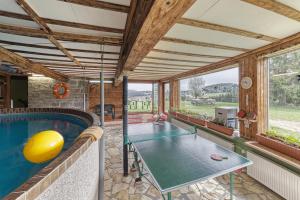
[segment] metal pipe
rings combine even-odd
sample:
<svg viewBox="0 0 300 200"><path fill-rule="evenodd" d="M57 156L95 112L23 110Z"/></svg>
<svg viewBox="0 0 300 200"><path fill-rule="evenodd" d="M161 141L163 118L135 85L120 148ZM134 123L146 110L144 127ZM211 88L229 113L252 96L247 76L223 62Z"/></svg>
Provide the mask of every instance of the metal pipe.
<svg viewBox="0 0 300 200"><path fill-rule="evenodd" d="M98 200L104 200L104 182L105 164L105 146L104 135L103 135L99 142L99 185L98 196ZM104 130L104 86L103 67L100 73L100 109L101 113L100 118L100 125Z"/></svg>
<svg viewBox="0 0 300 200"><path fill-rule="evenodd" d="M128 127L128 78L127 76L123 76L123 174L124 176L128 176L128 147L127 143Z"/></svg>

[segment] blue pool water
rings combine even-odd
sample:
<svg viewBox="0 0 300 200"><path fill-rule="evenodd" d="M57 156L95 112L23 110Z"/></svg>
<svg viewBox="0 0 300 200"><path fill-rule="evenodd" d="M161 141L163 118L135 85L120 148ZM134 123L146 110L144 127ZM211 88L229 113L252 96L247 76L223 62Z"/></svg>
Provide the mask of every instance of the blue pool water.
<svg viewBox="0 0 300 200"><path fill-rule="evenodd" d="M62 134L65 140L63 151L69 148L74 141L81 132L88 127L88 123L83 120L74 116L70 115L55 113L32 113L28 114L20 114L0 115L0 199L15 189L31 177L49 163L37 164L33 164L26 161L22 153L24 145L28 139L35 133L45 130L55 130Z"/></svg>

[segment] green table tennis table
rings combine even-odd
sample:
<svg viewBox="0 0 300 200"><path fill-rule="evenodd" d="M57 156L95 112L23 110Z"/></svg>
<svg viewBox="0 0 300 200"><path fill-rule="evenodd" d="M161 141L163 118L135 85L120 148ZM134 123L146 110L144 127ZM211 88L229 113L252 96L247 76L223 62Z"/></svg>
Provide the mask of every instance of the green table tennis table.
<svg viewBox="0 0 300 200"><path fill-rule="evenodd" d="M168 122L153 123L133 124L128 126L128 135L126 141L134 155L135 160L132 166L138 170L140 180L143 176L144 168L152 178L156 187L161 193L164 199L166 194L169 200L171 200L171 192L180 188L194 184L198 182L220 176L229 173L230 175L230 197L232 200L233 194L233 172L239 169L243 168L252 164L252 162L236 153L220 146L199 136L192 131L188 131L178 127ZM224 159L220 161L213 160L210 156L213 154L221 155Z"/></svg>

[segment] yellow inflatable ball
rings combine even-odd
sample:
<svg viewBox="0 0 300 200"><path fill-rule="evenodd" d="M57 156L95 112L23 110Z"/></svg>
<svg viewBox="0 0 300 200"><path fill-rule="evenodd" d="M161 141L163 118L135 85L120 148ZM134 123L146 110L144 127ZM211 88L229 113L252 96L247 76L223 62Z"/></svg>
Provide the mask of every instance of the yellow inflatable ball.
<svg viewBox="0 0 300 200"><path fill-rule="evenodd" d="M37 133L31 137L25 145L23 151L24 156L29 162L36 163L42 163L50 160L54 158L60 153L62 149L64 144L64 140L62 135L56 131L52 130L48 130Z"/></svg>

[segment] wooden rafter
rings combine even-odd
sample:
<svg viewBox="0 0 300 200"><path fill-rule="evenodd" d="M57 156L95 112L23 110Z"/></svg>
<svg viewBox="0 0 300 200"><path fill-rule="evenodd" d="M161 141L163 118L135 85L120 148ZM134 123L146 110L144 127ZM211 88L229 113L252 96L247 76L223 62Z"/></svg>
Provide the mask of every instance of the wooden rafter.
<svg viewBox="0 0 300 200"><path fill-rule="evenodd" d="M17 50L12 49L10 50L15 52L22 53L36 55L50 56L57 57L66 57L66 55L57 54L49 53L36 52L32 51L21 50L15 49ZM75 58L84 59L98 60L100 59L100 55L99 57L95 57L81 56L74 56ZM118 61L117 60L119 59L115 58L104 58L104 60ZM37 57L36 59L38 59Z"/></svg>
<svg viewBox="0 0 300 200"><path fill-rule="evenodd" d="M106 37L96 36L77 34L69 33L57 32L53 32L52 36L58 40L63 40L68 41L85 43L102 44L102 43L110 45L121 45L123 40L119 37ZM37 29L13 26L4 24L0 24L0 32L25 36L31 37L46 38L48 37L48 34L41 30Z"/></svg>
<svg viewBox="0 0 300 200"><path fill-rule="evenodd" d="M192 0L168 1L163 0L149 1L141 0L137 2L135 11L133 17L134 22L131 22L130 32L124 43L126 47L121 53L119 64L119 71L117 71L115 79L115 85L118 85L122 80L121 78L123 74L134 69L140 62L151 50L156 44L167 32L175 23L177 19L183 15L187 9L191 7L196 0Z"/></svg>
<svg viewBox="0 0 300 200"><path fill-rule="evenodd" d="M177 22L177 23L186 25L200 28L213 30L223 32L237 35L246 37L258 39L263 40L270 42L273 42L278 40L278 38L272 37L266 35L253 32L236 28L220 25L203 21L193 20L195 19L180 18Z"/></svg>
<svg viewBox="0 0 300 200"><path fill-rule="evenodd" d="M248 3L249 3L267 10L271 11L289 18L297 21L300 22L300 11L299 11L296 9L282 3L278 1L274 0L241 0Z"/></svg>
<svg viewBox="0 0 300 200"><path fill-rule="evenodd" d="M53 32L43 19L41 19L38 15L30 6L25 0L16 0L16 1L23 9L44 31L47 35L48 40L51 42L72 61L77 65L81 67L81 63L67 50L63 47L57 39L53 36Z"/></svg>
<svg viewBox="0 0 300 200"><path fill-rule="evenodd" d="M289 48L300 44L300 33L297 33L293 35L286 38L281 39L276 42L264 46L250 51L230 58L214 63L204 66L202 66L192 70L178 74L174 76L168 77L161 80L162 81L170 80L173 79L177 79L192 76L198 74L204 73L208 71L219 70L217 69L223 68L227 66L233 65L238 63L240 60L250 56L254 56L258 57L273 53L274 52L280 51L280 50Z"/></svg>
<svg viewBox="0 0 300 200"><path fill-rule="evenodd" d="M146 61L142 61L141 64L149 64L158 65L167 66L171 66L186 67L198 67L198 65L192 65L178 64L173 64L158 62L152 62Z"/></svg>
<svg viewBox="0 0 300 200"><path fill-rule="evenodd" d="M193 60L177 59L170 58L158 57L151 56L147 56L144 58L156 60L169 61L180 62L195 63L201 63L208 64L213 62L203 61Z"/></svg>
<svg viewBox="0 0 300 200"><path fill-rule="evenodd" d="M173 66L168 66L164 65L166 66L154 65L145 65L139 64L141 65L138 65L136 69L143 68L151 68L155 70L156 69L162 69L160 68L169 69L176 69L181 68L179 69L189 70L197 68L199 66L193 67L185 67L187 66L183 67L180 67L172 65Z"/></svg>
<svg viewBox="0 0 300 200"><path fill-rule="evenodd" d="M14 42L10 41L0 40L0 43L10 45L26 47L38 48L45 49L57 50L57 47L48 46L44 45L32 44L26 43ZM88 53L111 54L119 55L119 52L102 51L94 50L79 49L69 48L65 48L69 51L82 52Z"/></svg>
<svg viewBox="0 0 300 200"><path fill-rule="evenodd" d="M42 65L49 66L70 66L75 67L78 65L67 63L63 63L47 62L35 62L37 63L44 64ZM116 63L103 63L105 66L114 67L116 66ZM86 67L90 66L94 66L92 65L88 65L89 63L88 64L82 63L82 65ZM99 63L94 63L96 64L101 64ZM101 65L97 65L99 66Z"/></svg>
<svg viewBox="0 0 300 200"><path fill-rule="evenodd" d="M168 50L156 49L155 48L150 51L156 52L169 54L180 55L193 57L206 58L223 59L229 58L226 56L221 56L213 55L199 54L193 53L181 52Z"/></svg>
<svg viewBox="0 0 300 200"><path fill-rule="evenodd" d="M33 61L28 60L25 58L6 49L0 46L0 59L15 65L23 69L28 70L34 73L42 74L48 77L54 78L55 79L64 81L68 80L68 77L62 74L49 69L40 64L32 62Z"/></svg>
<svg viewBox="0 0 300 200"><path fill-rule="evenodd" d="M183 72L186 70L184 69L179 69L181 68L173 69L164 69L166 68L161 69L145 68L137 68L133 71L136 72L147 72L145 73L151 72L149 73L154 72L171 72L169 73L176 72Z"/></svg>
<svg viewBox="0 0 300 200"><path fill-rule="evenodd" d="M72 22L60 20L45 18L41 18L45 23L50 24L58 25L62 26L66 26L74 28L86 29L90 30L106 32L117 33L123 33L123 29L114 28L108 27L98 26L87 24ZM9 12L7 11L0 10L0 16L10 17L13 18L31 21L33 21L33 20L30 16L22 14Z"/></svg>
<svg viewBox="0 0 300 200"><path fill-rule="evenodd" d="M209 43L197 41L186 40L182 39L168 37L164 37L160 40L170 42L182 44L191 45L205 47L220 49L234 51L238 51L245 52L250 50L250 49L235 47L223 45L221 45Z"/></svg>
<svg viewBox="0 0 300 200"><path fill-rule="evenodd" d="M65 2L77 4L85 6L93 7L94 8L105 9L113 11L122 12L127 13L129 11L129 7L124 5L116 4L102 1L90 0L59 0Z"/></svg>

